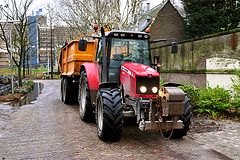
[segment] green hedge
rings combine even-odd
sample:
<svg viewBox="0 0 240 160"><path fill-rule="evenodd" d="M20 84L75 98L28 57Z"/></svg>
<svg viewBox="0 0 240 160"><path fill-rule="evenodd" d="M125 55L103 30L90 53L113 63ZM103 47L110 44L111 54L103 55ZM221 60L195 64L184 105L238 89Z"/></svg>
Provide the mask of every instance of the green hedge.
<svg viewBox="0 0 240 160"><path fill-rule="evenodd" d="M34 87L34 82L32 81L28 81L22 84L24 85L21 87L16 88L14 91L16 93L22 94L26 94L30 92Z"/></svg>
<svg viewBox="0 0 240 160"><path fill-rule="evenodd" d="M230 111L228 110L237 109L239 113L240 111L240 70L236 70L234 74L238 77L234 79L232 79L232 87L233 91L229 90L226 90L218 86L213 88L209 87L202 89L196 88L190 85L182 86L179 87L187 93L189 98L190 98L190 102L193 108L195 108L198 112L202 113L206 112L211 114L213 117L220 114L225 114L223 113Z"/></svg>

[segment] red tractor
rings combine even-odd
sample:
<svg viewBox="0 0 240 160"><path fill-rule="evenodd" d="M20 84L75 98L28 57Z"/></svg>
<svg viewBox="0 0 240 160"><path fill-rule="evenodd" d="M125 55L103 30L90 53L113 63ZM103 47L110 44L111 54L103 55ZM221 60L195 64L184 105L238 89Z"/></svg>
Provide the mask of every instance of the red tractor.
<svg viewBox="0 0 240 160"><path fill-rule="evenodd" d="M89 121L95 118L97 126L97 134L101 140L118 140L121 136L123 128L123 120L124 116L129 117L136 117L140 131L151 129L158 129L164 137L180 138L186 135L189 129L191 113L190 108L189 99L181 89L177 88L178 84L169 83L164 85L159 89L160 74L152 68L150 49L150 35L144 32L126 31L118 31L120 30L105 32L102 27L100 37L92 37L98 40L97 52L95 58L94 63L83 63L81 67L78 98L79 104L80 116L83 121ZM79 51L85 51L87 47L87 40L79 39ZM177 53L177 43L172 41L172 52ZM156 42L167 40L157 40Z"/></svg>

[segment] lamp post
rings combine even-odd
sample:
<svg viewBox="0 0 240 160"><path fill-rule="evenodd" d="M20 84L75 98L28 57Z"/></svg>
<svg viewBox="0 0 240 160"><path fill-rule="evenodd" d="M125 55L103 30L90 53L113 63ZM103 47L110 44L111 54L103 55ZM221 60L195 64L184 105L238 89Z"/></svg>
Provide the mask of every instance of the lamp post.
<svg viewBox="0 0 240 160"><path fill-rule="evenodd" d="M10 27L10 35L9 33L10 39L10 59L11 73L11 79L12 93L12 99L14 99L14 85L13 70L13 55L12 50L13 52L12 45L12 24ZM9 21L5 21L8 23L13 24L20 24L20 20L13 20Z"/></svg>

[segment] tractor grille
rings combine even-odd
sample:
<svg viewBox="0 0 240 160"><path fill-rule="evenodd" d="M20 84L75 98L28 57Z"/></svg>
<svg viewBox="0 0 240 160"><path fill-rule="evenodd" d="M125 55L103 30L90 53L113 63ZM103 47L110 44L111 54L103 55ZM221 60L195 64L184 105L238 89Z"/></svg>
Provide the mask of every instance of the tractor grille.
<svg viewBox="0 0 240 160"><path fill-rule="evenodd" d="M158 92L157 93L153 93L152 90L153 87L155 87L159 88L159 77L155 77L149 78L145 76L136 76L136 93L139 94L148 94L152 95L153 94L157 94ZM147 89L146 93L142 93L140 90L141 85L142 86L145 86Z"/></svg>

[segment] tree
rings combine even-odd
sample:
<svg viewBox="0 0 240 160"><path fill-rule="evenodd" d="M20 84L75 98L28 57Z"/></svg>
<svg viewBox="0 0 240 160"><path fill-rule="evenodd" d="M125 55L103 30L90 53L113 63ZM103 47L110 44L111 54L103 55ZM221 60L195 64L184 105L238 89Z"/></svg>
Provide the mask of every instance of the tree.
<svg viewBox="0 0 240 160"><path fill-rule="evenodd" d="M186 38L193 38L215 33L226 30L235 29L240 21L240 6L238 6L239 1L237 0L182 0L186 14L184 25L185 34Z"/></svg>
<svg viewBox="0 0 240 160"><path fill-rule="evenodd" d="M52 9L57 16L69 26L72 28L73 32L74 38L78 37L91 31L93 31L93 25L98 24L99 26L103 26L107 25L115 29L123 29L130 28L129 24L133 24L135 14L139 15L141 13L142 5L145 0L126 0L123 10L121 10L121 0L59 0L56 6Z"/></svg>
<svg viewBox="0 0 240 160"><path fill-rule="evenodd" d="M6 48L9 54L14 51L17 56L13 56L13 60L18 70L18 78L19 86L22 86L22 71L21 69L24 63L26 54L28 51L28 35L27 30L28 28L27 13L31 4L32 4L33 0L20 0L22 1L15 0L11 0L9 1L5 1L5 4L9 7L5 8L2 8L2 12L7 21L18 20L20 21L20 24L12 24L13 30L12 38L13 40L11 45L9 39L9 38L5 32L5 29L6 25L0 24L0 26L2 33L0 37L5 43L6 44ZM11 50L10 47L12 44L12 48L15 48L15 50Z"/></svg>

